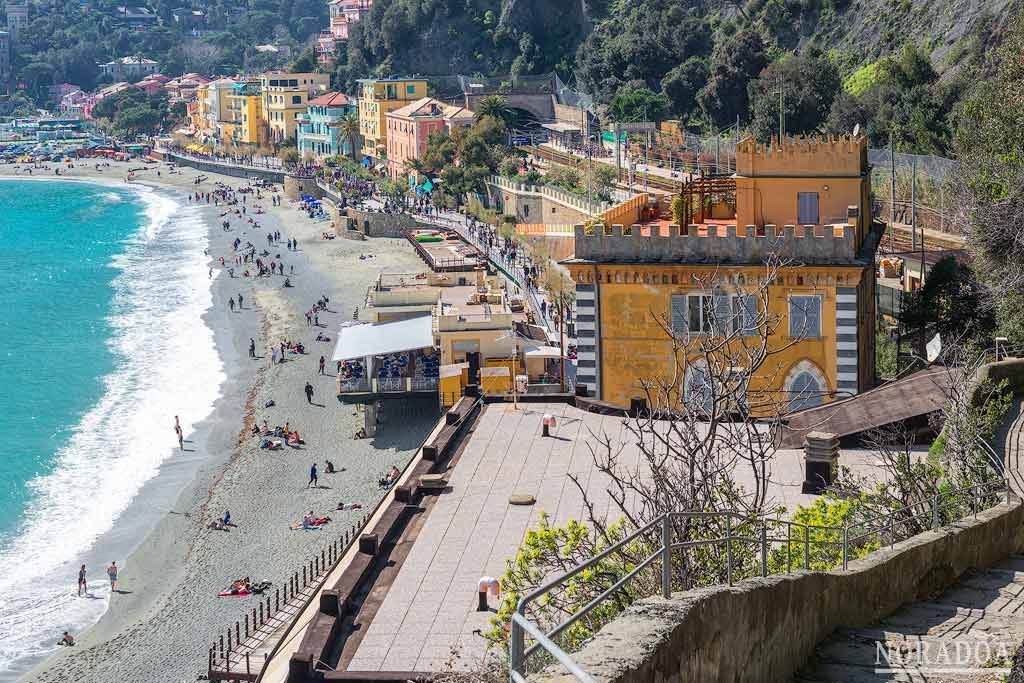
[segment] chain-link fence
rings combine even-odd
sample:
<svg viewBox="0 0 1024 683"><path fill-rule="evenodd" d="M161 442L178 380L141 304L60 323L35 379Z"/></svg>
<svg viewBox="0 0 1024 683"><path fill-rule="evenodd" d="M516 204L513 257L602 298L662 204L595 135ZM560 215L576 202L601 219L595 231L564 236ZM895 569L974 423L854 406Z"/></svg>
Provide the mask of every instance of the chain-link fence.
<svg viewBox="0 0 1024 683"><path fill-rule="evenodd" d="M868 156L871 169L872 190L874 197L873 212L883 220L953 234L957 229L953 219L956 209L955 181L959 166L955 160L932 155L921 155L892 153L887 149L871 149Z"/></svg>

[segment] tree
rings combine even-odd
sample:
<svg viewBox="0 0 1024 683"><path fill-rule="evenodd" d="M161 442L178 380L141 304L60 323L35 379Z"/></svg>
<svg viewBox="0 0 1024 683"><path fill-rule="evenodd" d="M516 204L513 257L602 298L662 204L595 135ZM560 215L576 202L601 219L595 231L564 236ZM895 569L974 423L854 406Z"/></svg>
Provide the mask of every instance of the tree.
<svg viewBox="0 0 1024 683"><path fill-rule="evenodd" d="M671 106L671 111L677 116L685 121L691 117L699 109L696 99L697 94L708 78L708 70L706 62L698 57L693 57L669 71L662 80L662 91L669 99Z"/></svg>
<svg viewBox="0 0 1024 683"><path fill-rule="evenodd" d="M842 85L837 70L828 57L811 49L799 55L790 54L771 64L748 87L751 125L755 136L761 140L767 140L778 132L779 112L779 87L783 88L783 107L785 115L785 133L790 134L802 134L816 132L829 115L833 100Z"/></svg>
<svg viewBox="0 0 1024 683"><path fill-rule="evenodd" d="M767 63L766 49L760 35L751 30L743 30L717 46L712 59L708 81L698 94L698 102L708 119L721 129L734 124L738 116L744 121L749 112L747 83L764 69Z"/></svg>
<svg viewBox="0 0 1024 683"><path fill-rule="evenodd" d="M959 204L963 207L958 221L976 263L976 271L986 290L985 303L994 310L1000 334L1010 339L1011 347L1020 348L1024 343L1024 233L1019 227L1024 224L1024 105L1024 68L1019 57L1024 51L1024 19L1018 17L1010 26L1003 44L994 54L989 77L978 80L956 111L956 144L960 165L957 176Z"/></svg>
<svg viewBox="0 0 1024 683"><path fill-rule="evenodd" d="M341 138L349 143L353 160L358 159L358 152L357 148L360 135L360 124L358 116L355 112L348 112L343 115L338 124L338 128Z"/></svg>
<svg viewBox="0 0 1024 683"><path fill-rule="evenodd" d="M654 92L647 88L631 88L627 86L613 97L609 105L609 114L614 121L619 123L650 122L660 122L666 118L670 107L670 102L666 95Z"/></svg>
<svg viewBox="0 0 1024 683"><path fill-rule="evenodd" d="M302 73L315 71L317 67L317 62L313 50L310 46L302 52L291 65L290 71Z"/></svg>
<svg viewBox="0 0 1024 683"><path fill-rule="evenodd" d="M901 318L904 334L913 344L918 355L924 356L926 343L934 334L939 334L946 344L956 342L963 344L974 343L984 347L993 334L995 324L991 312L982 305L983 290L969 266L959 262L955 256L948 255L932 266L922 287L904 296Z"/></svg>
<svg viewBox="0 0 1024 683"><path fill-rule="evenodd" d="M498 95L489 95L481 98L478 102L474 114L474 119L479 123L483 118L488 117L507 126L512 124L515 118L515 115L509 106L508 101L505 97Z"/></svg>

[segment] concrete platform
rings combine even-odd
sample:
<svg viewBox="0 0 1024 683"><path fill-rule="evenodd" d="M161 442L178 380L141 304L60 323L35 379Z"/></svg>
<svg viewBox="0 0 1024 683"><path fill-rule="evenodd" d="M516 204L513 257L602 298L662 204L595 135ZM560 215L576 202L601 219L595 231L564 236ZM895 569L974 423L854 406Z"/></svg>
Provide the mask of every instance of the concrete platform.
<svg viewBox="0 0 1024 683"><path fill-rule="evenodd" d="M358 636L346 644L338 670L433 672L450 667L471 668L483 654L485 641L477 632L489 630L492 614L477 612L477 580L484 575L499 577L529 528L535 526L543 510L558 524L585 517L582 494L568 475L576 475L600 514L613 518L619 516L606 491L608 479L595 468L591 447L596 444L595 434L608 434L615 448L623 447L619 458L623 467L637 463L639 452L621 417L592 414L563 403L551 404L521 404L517 410L507 403L486 406L449 476L449 489L428 503L422 516L402 535L400 559L374 587L363 611L356 619ZM815 497L799 492L804 478L802 451L779 451L774 465L770 493L775 504L789 507L810 503ZM841 462L860 474L877 470L874 455L844 450ZM558 426L552 439L541 436L541 419L544 412L558 416ZM535 506L511 505L508 498L516 493L535 496Z"/></svg>

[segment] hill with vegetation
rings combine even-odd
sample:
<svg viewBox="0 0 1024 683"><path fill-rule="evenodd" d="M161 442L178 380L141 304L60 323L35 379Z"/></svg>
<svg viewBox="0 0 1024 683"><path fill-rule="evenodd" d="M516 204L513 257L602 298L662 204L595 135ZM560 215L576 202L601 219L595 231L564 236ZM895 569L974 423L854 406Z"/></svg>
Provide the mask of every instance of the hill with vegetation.
<svg viewBox="0 0 1024 683"><path fill-rule="evenodd" d="M356 79L370 75L417 74L441 80L454 74L495 76L555 72L578 89L590 93L618 119L677 118L692 127L718 131L739 123L764 138L777 128L780 87L789 132L847 132L860 122L875 145L886 144L891 135L897 150L949 154L953 113L969 85L988 74L985 55L1000 44L1008 17L1014 16L1024 0L561 0L376 0L371 13L353 29L351 40L338 51L334 85L352 92ZM270 42L291 47L301 66L312 67L311 42L327 22L327 0L194 0L192 7L206 13L206 23L199 37L173 18L180 0L140 0L160 21L137 31L116 15L124 0L29 0L30 19L12 59L16 86L39 104L45 100L47 86L66 81L89 89L102 82L96 63L132 53L158 59L164 72L230 73L286 65L289 57L255 50L255 45Z"/></svg>

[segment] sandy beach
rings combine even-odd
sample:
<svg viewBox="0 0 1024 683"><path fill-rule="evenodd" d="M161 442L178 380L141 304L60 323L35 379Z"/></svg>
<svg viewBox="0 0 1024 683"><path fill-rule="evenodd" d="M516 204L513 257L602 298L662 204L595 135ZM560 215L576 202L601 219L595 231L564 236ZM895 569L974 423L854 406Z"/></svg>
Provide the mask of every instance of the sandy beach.
<svg viewBox="0 0 1024 683"><path fill-rule="evenodd" d="M203 318L213 331L227 377L212 415L186 436L185 450L166 462L121 517L132 522L114 527L108 547L133 549L127 557L112 557L91 569L91 580L99 582L107 560L115 558L121 567L119 590L99 623L79 636L76 647L59 651L24 676L23 680L73 682L134 681L193 682L205 670L207 649L214 637L251 607L243 598L217 598L217 593L240 576L280 583L304 561L356 521L364 511L335 511L340 501L372 507L383 494L376 481L391 463L403 468L437 419L435 402L390 406L374 439L354 440L363 416L337 401L330 359L339 324L350 319L379 271L418 271L424 265L404 240L375 239L369 242L321 239L326 224L314 222L282 198L282 207L272 207L268 192L262 201L247 197L248 214L257 203L265 209L255 228L240 218L231 218L229 232L221 228L223 206L203 206L209 229L210 265L214 270L213 305ZM219 265L221 255L231 265L234 238L252 242L260 252L275 229L281 233L281 243L269 248L273 259L279 253L294 287L283 288L284 276L245 279L237 266L234 279ZM150 185L186 204L190 192L213 192L217 180L236 189L246 181L183 169L180 174L169 175L167 164L151 165L151 170L136 172L134 183ZM262 450L248 429L265 420L272 426L287 422L301 433L306 445L273 452ZM138 161L97 168L87 162L61 172L60 179L76 178L123 184L127 169L142 166ZM267 346L285 339L303 342L306 351L272 367ZM326 533L292 531L288 526L309 511L333 518ZM307 326L304 314L324 294L330 299L328 311L319 313L320 328ZM227 511L238 526L226 532L208 529L206 524ZM319 488L306 488L310 465L318 463ZM0 176L29 177L10 166L0 166ZM307 402L303 389L308 380L316 389L312 404ZM244 307L230 310L227 299L243 295ZM320 355L327 357L327 375L317 374ZM174 444L173 416L168 416L167 441ZM55 177L51 168L34 171L31 177ZM286 239L299 239L298 251L287 251ZM339 473L325 474L325 460L331 460ZM257 359L248 358L250 338L255 340ZM316 343L318 331L331 338L331 343ZM193 183L198 174L208 178L198 186Z"/></svg>

